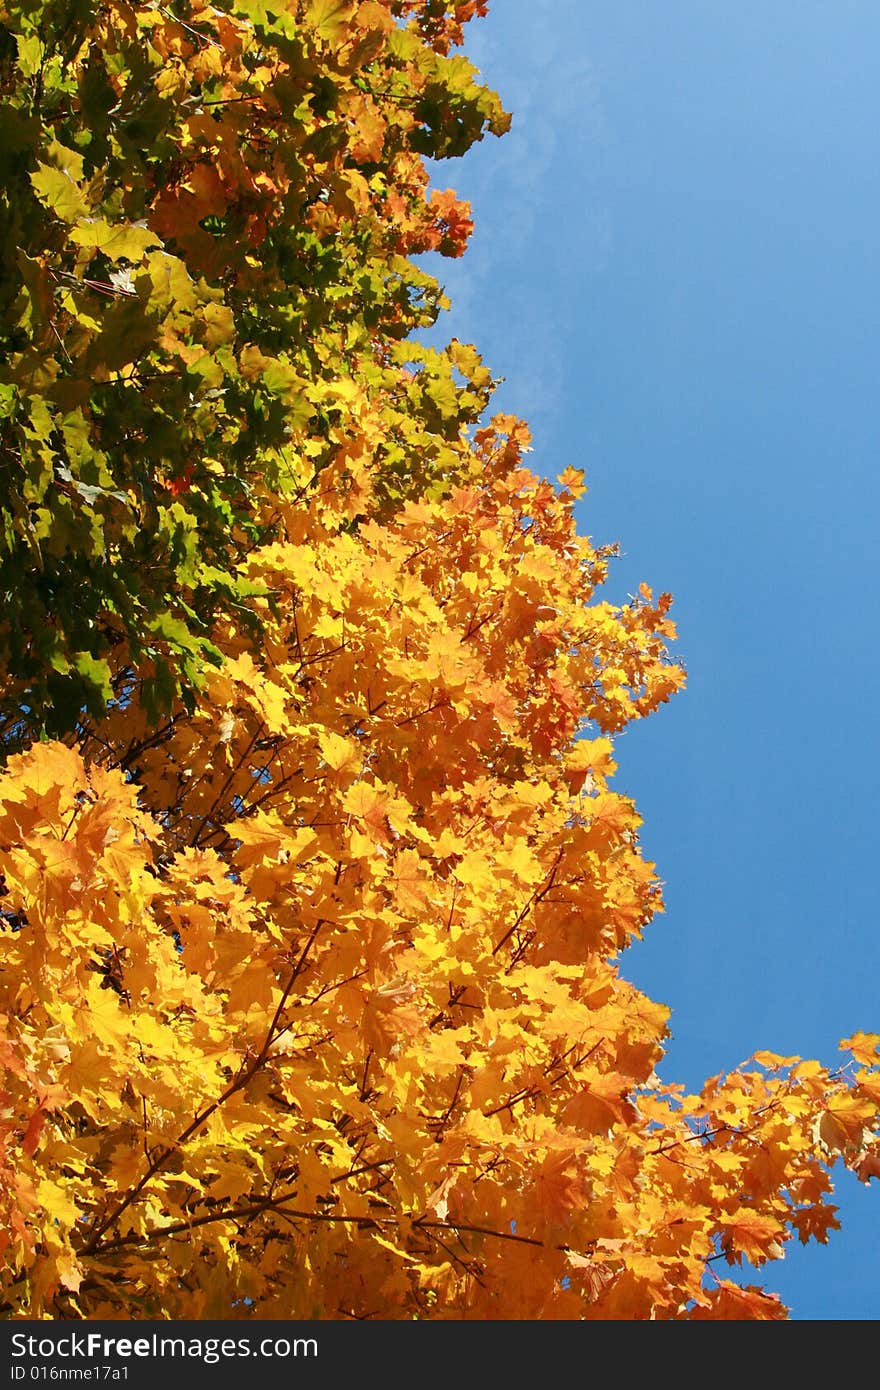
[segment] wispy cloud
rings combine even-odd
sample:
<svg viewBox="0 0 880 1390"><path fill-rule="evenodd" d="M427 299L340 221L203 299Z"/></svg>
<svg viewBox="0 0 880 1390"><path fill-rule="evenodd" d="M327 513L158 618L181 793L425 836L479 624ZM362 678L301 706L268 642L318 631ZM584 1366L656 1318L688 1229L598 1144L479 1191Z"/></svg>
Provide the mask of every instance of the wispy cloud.
<svg viewBox="0 0 880 1390"><path fill-rule="evenodd" d="M453 313L444 317L440 332L474 341L506 383L496 398L498 407L526 416L540 440L542 423L559 410L563 387L567 317L572 311L574 282L605 271L611 252L613 229L605 177L609 143L599 80L590 56L568 38L576 27L567 21L579 0L530 0L528 4L506 1L493 9L486 21L471 25L465 51L513 114L512 130L499 143L490 138L459 162L435 166L435 182L451 184L472 202L477 229L463 261L433 268L444 282L453 301ZM545 289L535 295L535 279L545 281Z"/></svg>

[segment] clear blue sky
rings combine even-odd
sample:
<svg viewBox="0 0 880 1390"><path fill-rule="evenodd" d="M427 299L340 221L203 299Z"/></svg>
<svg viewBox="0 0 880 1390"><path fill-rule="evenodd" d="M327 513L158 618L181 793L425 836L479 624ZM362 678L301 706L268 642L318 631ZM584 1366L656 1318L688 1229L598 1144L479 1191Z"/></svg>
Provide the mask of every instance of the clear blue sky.
<svg viewBox="0 0 880 1390"><path fill-rule="evenodd" d="M878 612L880 209L880 9L875 0L725 0L495 0L488 19L472 24L466 50L515 115L511 134L435 171L473 202L477 228L468 255L439 269L454 304L443 331L475 342L506 382L495 401L533 425L536 469L554 475L570 464L585 468L591 492L581 505L581 526L597 540L621 542L610 596L622 599L642 581L673 591L689 690L618 741L619 788L634 796L645 819L642 843L666 884L667 912L623 962L625 974L674 1010L664 1078L693 1086L762 1048L835 1062L839 1039L858 1029L880 1032L880 946L876 918L880 618ZM842 1173L838 1189L843 1226L827 1246L794 1247L760 1276L803 1320L880 1317L880 1192Z"/></svg>

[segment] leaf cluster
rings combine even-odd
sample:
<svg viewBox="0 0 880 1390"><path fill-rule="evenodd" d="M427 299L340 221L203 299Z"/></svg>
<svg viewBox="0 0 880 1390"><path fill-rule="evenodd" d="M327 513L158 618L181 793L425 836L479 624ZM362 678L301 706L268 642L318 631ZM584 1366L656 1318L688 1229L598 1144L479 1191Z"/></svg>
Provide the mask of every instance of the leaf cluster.
<svg viewBox="0 0 880 1390"><path fill-rule="evenodd" d="M451 194L428 193L424 158L458 154L507 119L465 58L446 52L466 8L313 1L270 8L258 3L158 5L31 0L0 6L0 435L0 664L9 676L1 707L7 746L39 730L66 734L85 711L96 719L122 695L111 679L112 653L122 645L153 717L199 687L202 672L221 658L209 632L218 614L243 610L238 561L274 531L277 499L296 498L314 484L340 444L340 421L357 397L383 413L382 489L389 501L453 475L460 428L484 407L490 375L441 353L422 353L422 382L402 381L394 349L416 327L432 323L443 299L438 284L410 259L428 249L458 256L471 229L466 207Z"/></svg>

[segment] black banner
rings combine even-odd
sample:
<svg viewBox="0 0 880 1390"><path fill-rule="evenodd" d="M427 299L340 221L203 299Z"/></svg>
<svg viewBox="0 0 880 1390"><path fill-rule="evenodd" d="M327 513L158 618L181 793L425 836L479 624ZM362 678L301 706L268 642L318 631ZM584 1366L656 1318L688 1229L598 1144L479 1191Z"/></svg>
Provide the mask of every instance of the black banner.
<svg viewBox="0 0 880 1390"><path fill-rule="evenodd" d="M494 1375L506 1370L524 1372L532 1364L561 1367L567 1354L584 1353L586 1335L582 1323L439 1322L117 1321L61 1322L21 1320L0 1324L0 1388L62 1385L152 1387L164 1389L238 1386L242 1390L272 1390L276 1387L339 1385L347 1371L358 1375L357 1385L379 1377L386 1385L402 1378L408 1384L427 1378L432 1371L444 1382L464 1355L475 1356Z"/></svg>

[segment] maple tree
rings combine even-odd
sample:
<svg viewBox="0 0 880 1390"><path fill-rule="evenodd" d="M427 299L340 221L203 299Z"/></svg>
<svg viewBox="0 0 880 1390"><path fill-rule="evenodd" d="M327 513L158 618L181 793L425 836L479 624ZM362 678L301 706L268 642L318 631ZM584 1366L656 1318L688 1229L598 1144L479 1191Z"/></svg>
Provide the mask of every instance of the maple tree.
<svg viewBox="0 0 880 1390"><path fill-rule="evenodd" d="M613 736L666 701L685 680L670 653L670 598L644 589L623 607L600 598L612 551L577 534L573 511L583 480L570 468L554 484L526 468L527 427L508 415L478 426L492 381L473 347L428 351L405 336L434 315L441 291L405 257L419 250L461 251L469 218L454 196L429 191L422 156L457 152L506 118L455 48L480 4L433 0L242 2L223 6L5 6L7 121L19 133L8 213L24 242L9 295L8 433L4 434L6 765L0 780L2 903L0 1181L3 1309L7 1317L776 1319L786 1315L777 1297L723 1276L723 1266L773 1261L791 1238L824 1240L836 1221L829 1170L840 1160L867 1179L879 1169L880 1035L854 1034L843 1068L763 1053L693 1096L657 1077L669 1014L621 977L620 954L663 906L655 867L641 855L634 803L613 789Z"/></svg>
<svg viewBox="0 0 880 1390"><path fill-rule="evenodd" d="M442 299L437 283L409 258L430 249L460 255L470 226L468 208L447 191L428 192L424 158L460 154L486 130L503 131L507 117L465 59L447 52L471 6L320 0L271 8L257 0L220 4L85 4L78 0L5 0L0 7L0 304L4 327L0 396L4 534L0 572L6 605L0 631L0 657L9 676L1 707L7 733L68 732L84 705L97 717L115 696L108 653L122 641L138 668L153 667L142 693L156 713L197 684L205 664L221 660L209 632L218 609L239 608L246 594L235 566L244 553L273 534L275 498L298 495L329 462L356 406L381 411L382 489L389 500L455 472L460 423L480 416L490 379L476 355L422 350L419 382L400 378L406 333L433 320Z"/></svg>

